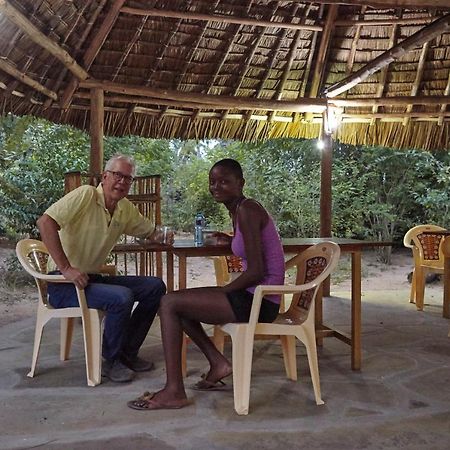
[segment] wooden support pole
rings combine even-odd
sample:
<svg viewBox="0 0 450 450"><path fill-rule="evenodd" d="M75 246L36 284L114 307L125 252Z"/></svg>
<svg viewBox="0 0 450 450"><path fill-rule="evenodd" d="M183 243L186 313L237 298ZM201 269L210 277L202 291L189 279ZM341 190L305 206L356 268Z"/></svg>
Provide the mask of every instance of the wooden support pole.
<svg viewBox="0 0 450 450"><path fill-rule="evenodd" d="M321 176L320 211L320 237L331 237L332 221L332 151L333 143L331 135L324 131L327 129L326 118L326 113L323 113L321 139L323 143L321 158ZM323 296L328 297L330 294L330 278L327 278L323 283Z"/></svg>
<svg viewBox="0 0 450 450"><path fill-rule="evenodd" d="M102 89L94 88L91 91L90 128L91 147L90 160L90 170L89 170L91 177L90 184L96 185L95 178L101 174L103 169L103 144L104 122L104 93Z"/></svg>

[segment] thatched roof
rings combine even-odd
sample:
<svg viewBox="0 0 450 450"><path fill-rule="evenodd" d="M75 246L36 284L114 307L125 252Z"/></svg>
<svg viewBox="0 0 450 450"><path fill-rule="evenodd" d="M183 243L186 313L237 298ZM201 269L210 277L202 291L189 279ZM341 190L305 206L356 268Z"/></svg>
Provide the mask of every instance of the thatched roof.
<svg viewBox="0 0 450 450"><path fill-rule="evenodd" d="M315 2L280 0L91 0L0 0L0 103L3 113L32 114L84 128L89 128L91 88L104 88L105 133L112 135L135 134L158 138L198 138L209 137L254 140L272 137L318 137L322 113L327 103L340 107L343 119L336 136L344 142L402 147L450 148L450 112L447 107L450 91L450 0L320 0ZM354 78L330 88L354 73ZM330 99L324 98L328 87Z"/></svg>

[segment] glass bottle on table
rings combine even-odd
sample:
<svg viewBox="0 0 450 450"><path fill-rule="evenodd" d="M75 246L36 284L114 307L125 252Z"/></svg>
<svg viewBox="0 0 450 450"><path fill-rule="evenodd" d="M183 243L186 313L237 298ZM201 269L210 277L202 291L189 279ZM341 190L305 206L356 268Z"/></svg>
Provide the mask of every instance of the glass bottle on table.
<svg viewBox="0 0 450 450"><path fill-rule="evenodd" d="M203 231L206 225L206 220L204 216L200 211L199 213L197 213L195 217L194 230L194 242L195 246L201 246L204 244L203 235Z"/></svg>

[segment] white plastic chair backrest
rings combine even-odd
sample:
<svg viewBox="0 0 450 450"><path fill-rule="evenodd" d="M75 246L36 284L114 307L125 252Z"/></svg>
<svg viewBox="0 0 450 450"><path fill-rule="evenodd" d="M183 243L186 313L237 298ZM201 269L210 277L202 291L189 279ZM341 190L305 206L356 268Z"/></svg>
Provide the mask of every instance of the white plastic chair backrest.
<svg viewBox="0 0 450 450"><path fill-rule="evenodd" d="M340 248L335 242L327 241L328 242L319 243L307 249L287 262L285 267L288 269L295 266L297 270L295 285L302 285L312 283L311 288L298 294L294 294L290 305L287 314L292 317L303 317L309 312L311 304L321 284L335 269L338 263L340 255Z"/></svg>
<svg viewBox="0 0 450 450"><path fill-rule="evenodd" d="M18 242L16 246L16 254L22 266L26 272L33 276L39 291L41 301L48 307L47 294L47 283L41 278L47 274L47 265L49 253L45 245L42 241L31 239L23 239Z"/></svg>
<svg viewBox="0 0 450 450"><path fill-rule="evenodd" d="M404 241L408 239L413 242L414 247L417 248L418 252L415 256L420 259L420 263L430 264L444 267L443 266L444 257L443 253L442 244L444 239L444 235L434 235L424 234L424 232L445 231L445 228L434 225L419 225L408 231L405 236Z"/></svg>

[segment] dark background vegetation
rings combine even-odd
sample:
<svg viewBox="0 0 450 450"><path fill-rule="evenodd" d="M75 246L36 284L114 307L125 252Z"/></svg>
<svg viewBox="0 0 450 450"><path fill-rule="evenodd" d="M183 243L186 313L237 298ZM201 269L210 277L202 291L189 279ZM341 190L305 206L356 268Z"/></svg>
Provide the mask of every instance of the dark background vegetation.
<svg viewBox="0 0 450 450"><path fill-rule="evenodd" d="M128 136L126 137L105 137L105 161L116 152L134 155L138 165L138 175L161 174L163 186L163 221L179 230L192 231L194 214L200 210L205 214L210 228L229 230L230 224L224 207L212 201L207 184L208 170L215 161L225 157L235 158L242 164L246 180L246 194L259 200L274 216L282 236L318 236L319 224L320 170L320 153L314 140L279 139L258 143L245 143L234 141L199 141L157 140ZM334 147L333 160L333 235L339 237L367 238L394 241L400 245L405 232L415 224L430 223L450 228L450 157L447 151L431 153L419 150L400 150L378 147L359 147L343 145L337 142ZM63 195L64 173L70 171L88 172L90 146L88 134L72 127L53 124L40 118L7 116L0 118L0 235L15 239L24 235L37 235L36 220L48 206ZM383 259L389 260L388 253Z"/></svg>

